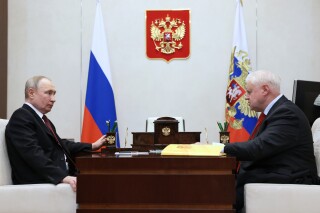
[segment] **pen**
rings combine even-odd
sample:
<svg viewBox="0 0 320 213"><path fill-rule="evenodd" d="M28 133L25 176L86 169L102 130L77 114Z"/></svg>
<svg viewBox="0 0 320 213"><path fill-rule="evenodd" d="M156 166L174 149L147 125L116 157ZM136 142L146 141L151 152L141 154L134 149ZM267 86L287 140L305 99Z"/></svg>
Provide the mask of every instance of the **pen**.
<svg viewBox="0 0 320 213"><path fill-rule="evenodd" d="M115 155L149 155L149 152L145 152L131 151L124 151L122 152L115 152Z"/></svg>
<svg viewBox="0 0 320 213"><path fill-rule="evenodd" d="M205 134L206 140L205 138L207 145L209 143L208 140L208 135L206 127L205 130Z"/></svg>
<svg viewBox="0 0 320 213"><path fill-rule="evenodd" d="M128 128L127 126L126 131L125 144L124 148L125 146L126 148L127 142L128 132Z"/></svg>
<svg viewBox="0 0 320 213"><path fill-rule="evenodd" d="M223 128L220 122L217 122L219 128L222 133L223 129Z"/></svg>
<svg viewBox="0 0 320 213"><path fill-rule="evenodd" d="M229 124L226 120L224 123L224 131L228 131L228 126Z"/></svg>

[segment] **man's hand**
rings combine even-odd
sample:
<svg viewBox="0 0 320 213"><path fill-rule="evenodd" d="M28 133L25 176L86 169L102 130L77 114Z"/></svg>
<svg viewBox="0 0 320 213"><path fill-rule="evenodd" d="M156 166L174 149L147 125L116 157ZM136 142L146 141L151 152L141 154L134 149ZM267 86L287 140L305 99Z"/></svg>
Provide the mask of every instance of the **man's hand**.
<svg viewBox="0 0 320 213"><path fill-rule="evenodd" d="M92 143L92 151L94 151L100 149L106 142L106 137L104 134L103 136L96 141L97 142Z"/></svg>
<svg viewBox="0 0 320 213"><path fill-rule="evenodd" d="M72 176L66 176L62 181L62 183L66 183L70 184L70 187L71 185L73 191L76 192L77 186L77 178Z"/></svg>

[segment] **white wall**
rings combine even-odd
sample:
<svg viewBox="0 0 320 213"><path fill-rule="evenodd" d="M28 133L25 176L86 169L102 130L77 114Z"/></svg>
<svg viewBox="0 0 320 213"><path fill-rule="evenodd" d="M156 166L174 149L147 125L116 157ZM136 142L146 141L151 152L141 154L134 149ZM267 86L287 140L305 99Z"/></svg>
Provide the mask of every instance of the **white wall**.
<svg viewBox="0 0 320 213"><path fill-rule="evenodd" d="M207 127L209 141L218 141L218 131L216 121L224 121L225 94L231 51L236 0L187 0L183 1L175 0L168 1L152 0L100 0L102 6L110 58L120 135L123 144L126 127L131 132L145 131L145 119L150 116L183 116L186 121L186 131L203 131ZM53 110L49 115L55 124L61 137L80 139L82 113L85 96L87 74L96 0L10 0L9 4L8 101L8 117L24 102L23 90L26 79L37 74L45 75L51 78L57 87L57 101ZM320 0L243 0L245 20L250 57L252 61L253 69L269 69L279 74L283 80L282 86L284 94L291 100L294 79L320 81L320 63L318 59L320 48L320 16L317 12L320 8ZM186 9L191 9L191 56L185 60L174 60L169 63L162 60L150 60L145 55L145 11L151 9ZM205 134L201 134L201 140L205 141ZM127 141L132 142L130 133Z"/></svg>

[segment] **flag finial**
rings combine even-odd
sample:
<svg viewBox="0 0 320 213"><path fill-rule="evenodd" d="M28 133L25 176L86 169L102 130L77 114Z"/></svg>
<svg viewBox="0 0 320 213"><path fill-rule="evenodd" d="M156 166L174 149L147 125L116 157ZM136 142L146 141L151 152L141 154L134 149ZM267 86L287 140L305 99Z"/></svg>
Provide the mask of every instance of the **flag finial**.
<svg viewBox="0 0 320 213"><path fill-rule="evenodd" d="M243 2L244 1L240 0L241 6L243 6Z"/></svg>

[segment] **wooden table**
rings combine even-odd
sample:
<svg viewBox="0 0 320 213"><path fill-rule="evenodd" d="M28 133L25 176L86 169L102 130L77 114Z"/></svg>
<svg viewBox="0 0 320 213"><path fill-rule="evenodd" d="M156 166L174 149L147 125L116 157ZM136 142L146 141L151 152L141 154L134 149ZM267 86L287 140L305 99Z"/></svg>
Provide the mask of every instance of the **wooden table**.
<svg viewBox="0 0 320 213"><path fill-rule="evenodd" d="M108 153L78 157L76 160L80 173L78 177L77 200L78 205L77 213L128 212L199 212L228 213L235 212L233 205L235 202L235 178L234 173L236 166L236 160L232 157L211 157L165 156L155 155L128 157L117 157L112 153Z"/></svg>

